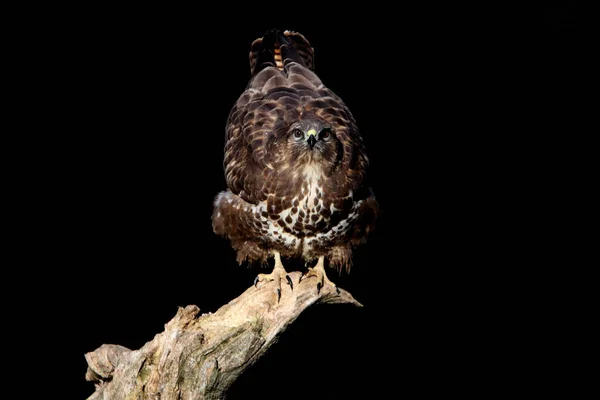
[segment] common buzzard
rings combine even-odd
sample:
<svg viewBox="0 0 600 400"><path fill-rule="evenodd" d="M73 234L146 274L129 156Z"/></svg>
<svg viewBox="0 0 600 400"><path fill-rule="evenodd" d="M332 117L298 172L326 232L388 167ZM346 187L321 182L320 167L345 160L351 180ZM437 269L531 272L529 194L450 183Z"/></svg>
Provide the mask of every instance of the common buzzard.
<svg viewBox="0 0 600 400"><path fill-rule="evenodd" d="M275 280L278 302L281 295L281 280L287 281L293 291L293 284L282 263L281 257L303 258L307 263L317 261L300 279L315 275L318 292L326 285L337 286L328 279L325 270L325 260L335 269L349 271L353 247L364 243L376 220L378 206L367 180L368 159L355 119L340 97L325 86L314 72L313 48L301 33L289 31L272 30L252 43L250 54L251 79L229 114L226 126L224 168L228 189L216 195L212 217L213 232L229 239L240 264L246 261L267 265L268 257L274 257L274 267L271 274L259 274L254 283Z"/></svg>

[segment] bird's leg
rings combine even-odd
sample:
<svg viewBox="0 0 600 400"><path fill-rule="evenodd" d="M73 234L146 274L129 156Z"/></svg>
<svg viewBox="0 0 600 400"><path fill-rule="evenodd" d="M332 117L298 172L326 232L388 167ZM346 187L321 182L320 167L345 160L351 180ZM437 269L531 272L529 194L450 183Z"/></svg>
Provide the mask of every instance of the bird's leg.
<svg viewBox="0 0 600 400"><path fill-rule="evenodd" d="M278 301L279 302L281 295L281 280L285 278L287 284L290 285L291 290L293 290L293 284L291 279L287 273L281 261L281 257L279 252L273 251L275 262L274 267L272 273L268 274L258 274L254 281L255 288L259 282L268 281L276 281L276 290Z"/></svg>
<svg viewBox="0 0 600 400"><path fill-rule="evenodd" d="M314 276L317 278L317 293L320 293L320 291L324 286L326 284L331 286L335 289L338 294L340 293L339 288L333 282L329 280L326 274L325 269L324 256L320 256L317 263L315 267L309 268L308 272L300 277L300 281L309 277Z"/></svg>

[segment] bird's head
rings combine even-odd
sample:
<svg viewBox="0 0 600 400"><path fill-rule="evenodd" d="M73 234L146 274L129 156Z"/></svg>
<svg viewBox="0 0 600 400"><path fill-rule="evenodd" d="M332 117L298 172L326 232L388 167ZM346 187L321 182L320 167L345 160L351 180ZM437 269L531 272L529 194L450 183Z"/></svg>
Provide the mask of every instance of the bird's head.
<svg viewBox="0 0 600 400"><path fill-rule="evenodd" d="M304 119L292 124L289 128L288 133L288 142L292 152L300 162L307 162L314 161L318 162L326 160L335 160L338 150L339 141L332 126L319 119L312 118L310 119Z"/></svg>

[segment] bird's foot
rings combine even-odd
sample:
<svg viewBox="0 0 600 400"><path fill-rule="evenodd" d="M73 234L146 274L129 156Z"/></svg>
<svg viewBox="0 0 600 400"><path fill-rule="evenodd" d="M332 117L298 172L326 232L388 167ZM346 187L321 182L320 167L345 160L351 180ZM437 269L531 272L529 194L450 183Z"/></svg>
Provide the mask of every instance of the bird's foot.
<svg viewBox="0 0 600 400"><path fill-rule="evenodd" d="M326 284L332 287L339 295L340 291L337 285L330 280L327 276L325 272L324 265L324 257L320 257L315 267L308 268L308 272L305 273L300 276L299 283L303 280L313 276L317 277L317 294L319 294L321 290Z"/></svg>
<svg viewBox="0 0 600 400"><path fill-rule="evenodd" d="M274 269L272 273L268 274L258 274L254 281L254 286L257 287L258 283L266 281L268 282L272 281L276 281L275 291L277 295L277 300L279 303L281 296L281 280L285 279L286 283L290 286L291 290L293 290L293 285L292 281L290 277L285 270L278 269Z"/></svg>
<svg viewBox="0 0 600 400"><path fill-rule="evenodd" d="M277 302L279 303L281 296L281 281L284 280L289 285L291 290L293 290L293 285L292 281L290 277L287 273L282 264L278 253L275 257L275 266L273 270L270 274L258 274L254 281L254 285L256 288L259 282L265 282L276 281L275 290L277 297Z"/></svg>

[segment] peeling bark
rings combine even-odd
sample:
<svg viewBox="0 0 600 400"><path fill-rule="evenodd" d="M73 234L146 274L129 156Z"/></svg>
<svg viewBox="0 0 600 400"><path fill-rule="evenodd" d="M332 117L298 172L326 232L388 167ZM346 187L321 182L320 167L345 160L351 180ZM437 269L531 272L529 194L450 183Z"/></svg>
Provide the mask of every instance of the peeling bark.
<svg viewBox="0 0 600 400"><path fill-rule="evenodd" d="M253 286L214 313L200 314L199 307L192 305L178 309L176 316L165 325L165 330L138 350L131 350L119 345L103 345L96 350L85 355L88 365L86 379L95 383L96 391L87 400L109 400L152 399L169 400L224 399L231 384L275 343L279 335L305 310L313 304L326 303L346 303L362 307L348 292L341 289L339 294L327 284L318 294L315 279L309 278L298 283L300 272L290 272L295 288L282 283L281 299L278 303L274 282L259 284L258 289Z"/></svg>

